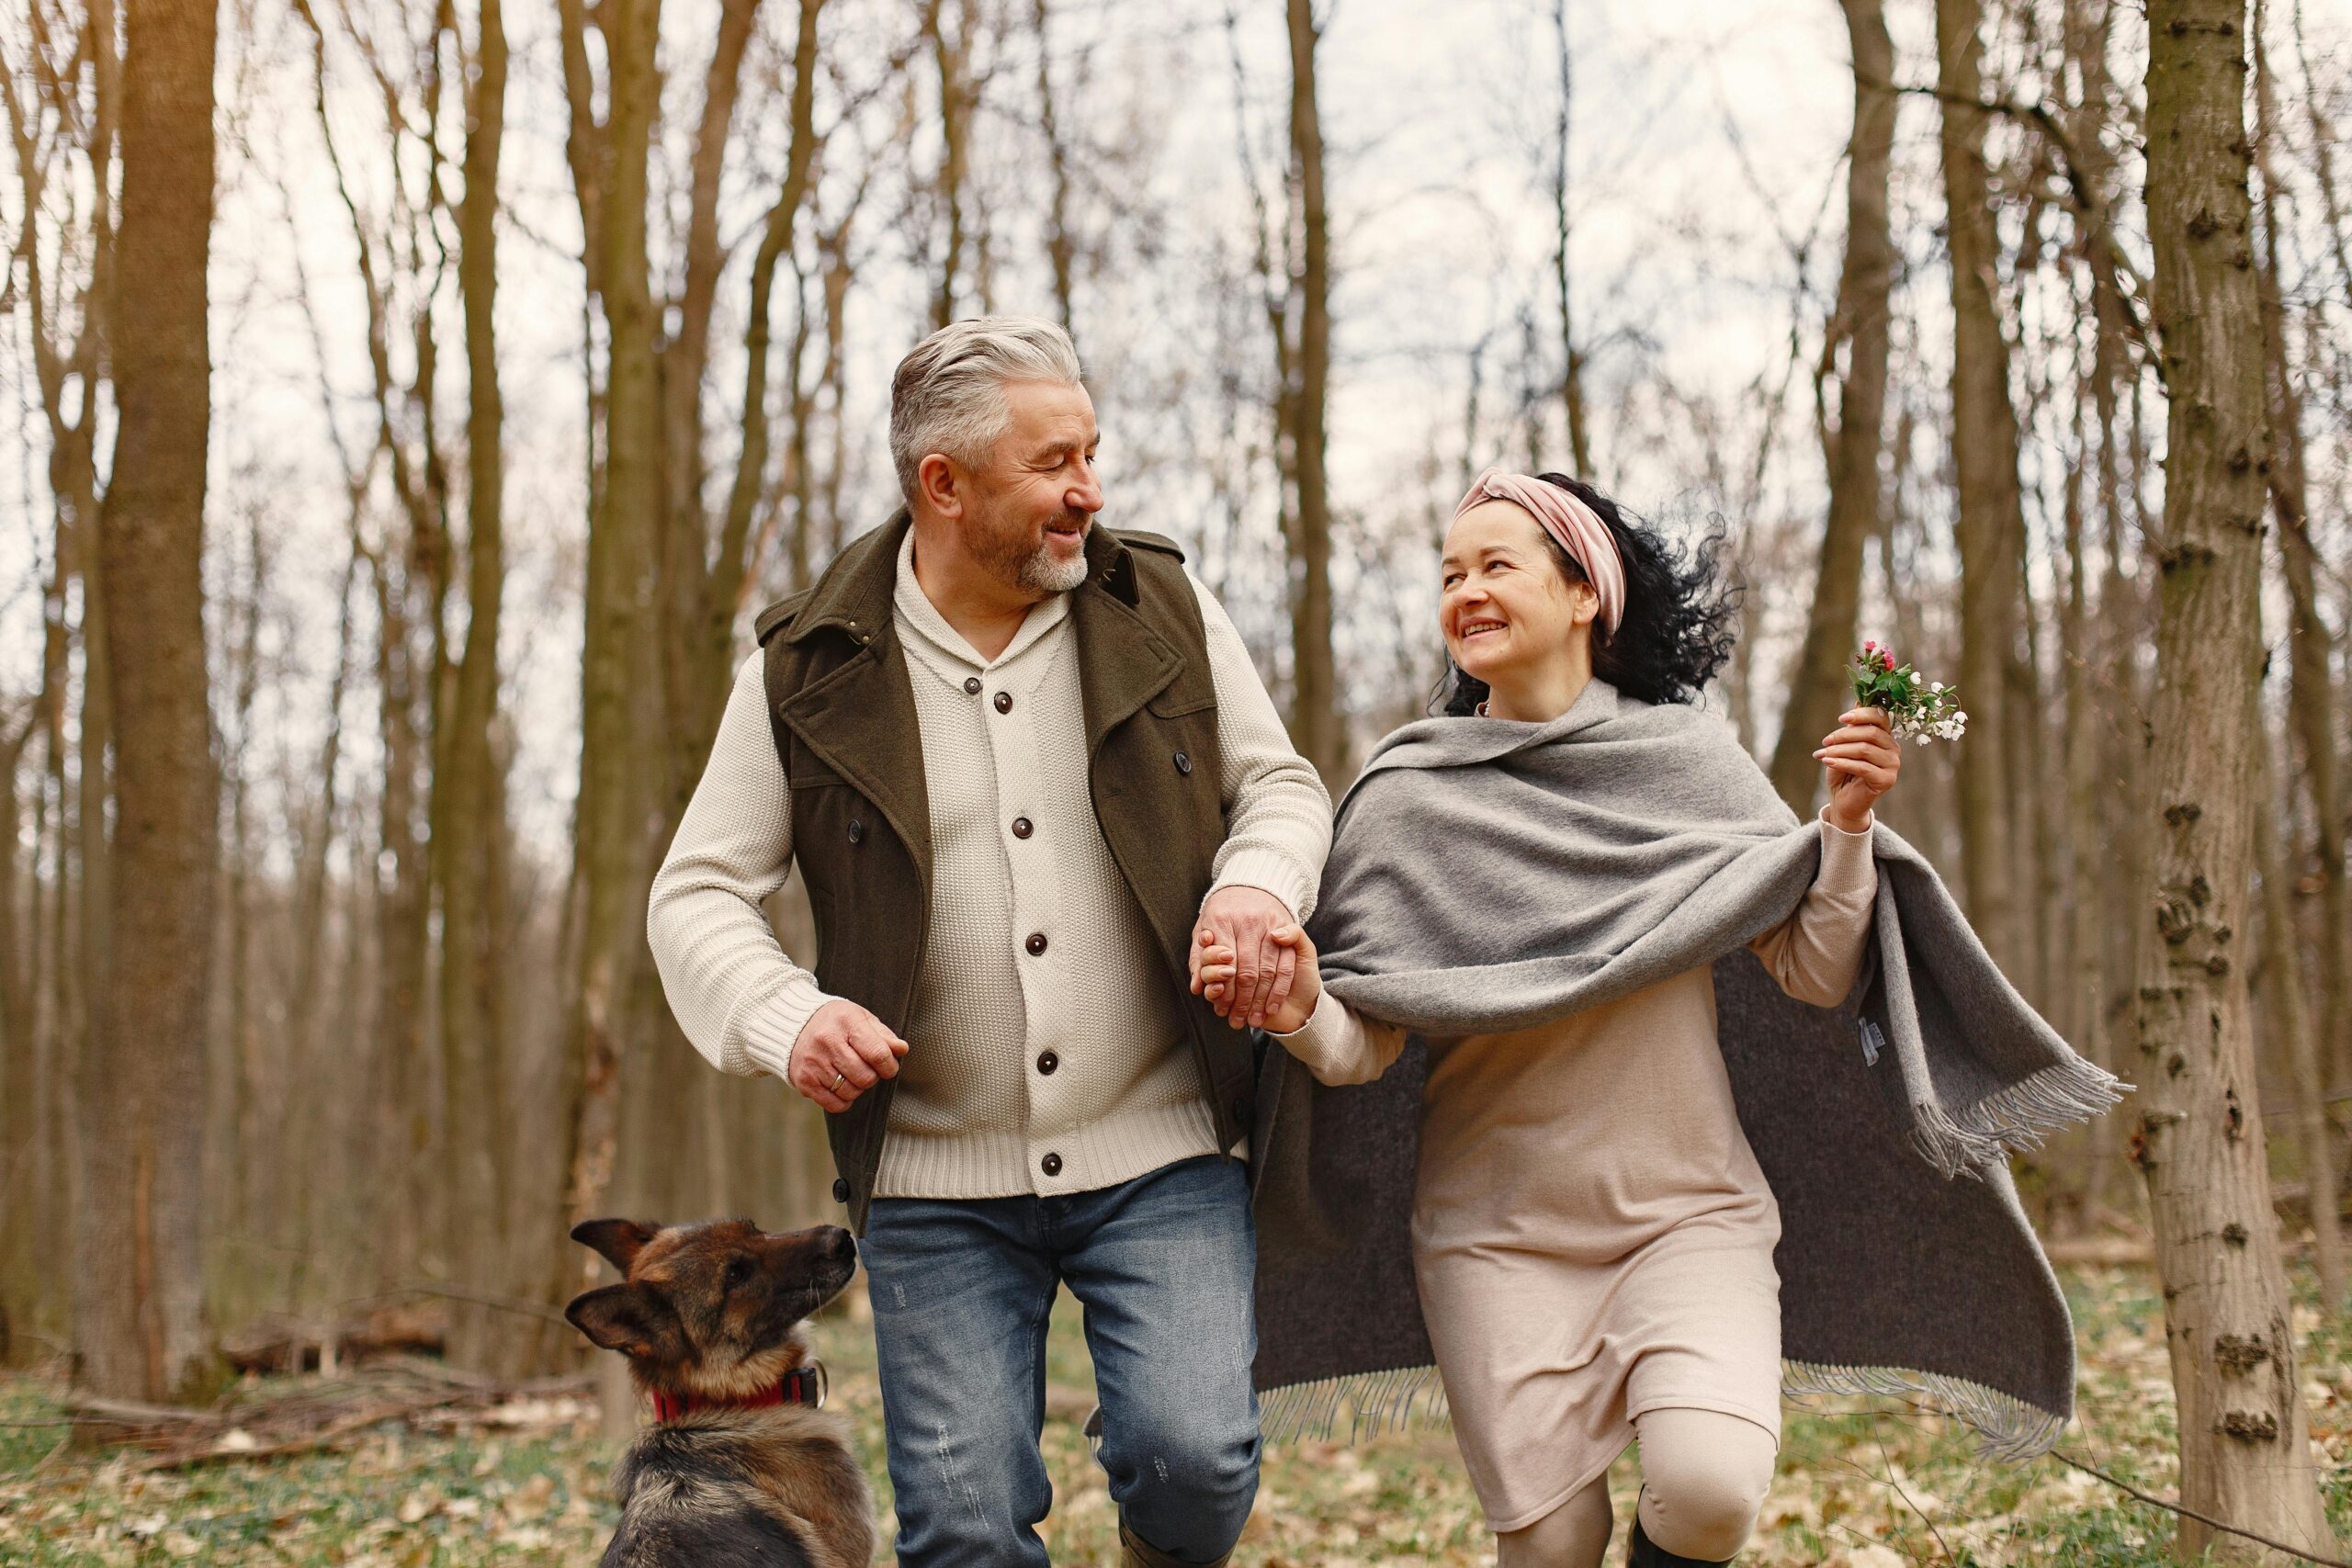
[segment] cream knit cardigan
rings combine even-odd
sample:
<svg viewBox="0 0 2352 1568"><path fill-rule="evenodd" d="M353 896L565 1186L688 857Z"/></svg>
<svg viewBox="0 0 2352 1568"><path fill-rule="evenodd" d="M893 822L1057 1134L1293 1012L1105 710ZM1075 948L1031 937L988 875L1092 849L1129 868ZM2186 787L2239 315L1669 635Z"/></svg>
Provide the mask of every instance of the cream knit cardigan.
<svg viewBox="0 0 2352 1568"><path fill-rule="evenodd" d="M971 1198L1084 1191L1121 1182L1190 1156L1216 1152L1212 1120L1162 958L1093 818L1088 786L1077 647L1064 596L1043 601L996 660L983 660L928 600L912 574L912 532L900 549L893 606L920 722L934 851L931 921L876 1188L877 1197ZM670 1005L687 1036L712 1064L729 1073L784 1076L800 1031L831 997L782 951L760 904L786 882L794 854L789 794L769 723L761 651L741 665L707 765L650 894L648 936ZM1195 579L1216 690L1228 837L1216 856L1214 889L1240 884L1270 891L1303 920L1311 911L1330 836L1330 798L1314 770L1294 749L1228 616ZM1037 957L1021 947L1033 933L1048 940Z"/></svg>

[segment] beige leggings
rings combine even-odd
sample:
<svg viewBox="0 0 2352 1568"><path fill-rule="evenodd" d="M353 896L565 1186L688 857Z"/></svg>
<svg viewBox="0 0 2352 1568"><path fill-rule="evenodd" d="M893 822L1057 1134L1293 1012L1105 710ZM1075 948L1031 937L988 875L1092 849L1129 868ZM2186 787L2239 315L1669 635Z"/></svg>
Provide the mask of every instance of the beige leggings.
<svg viewBox="0 0 2352 1568"><path fill-rule="evenodd" d="M1655 1545L1682 1557L1717 1563L1733 1558L1747 1541L1767 1493L1777 1457L1773 1433L1744 1417L1702 1409L1660 1408L1635 1417L1643 1487L1639 1511L1645 1532ZM1532 1525L1497 1537L1499 1568L1600 1568L1614 1523L1604 1474Z"/></svg>

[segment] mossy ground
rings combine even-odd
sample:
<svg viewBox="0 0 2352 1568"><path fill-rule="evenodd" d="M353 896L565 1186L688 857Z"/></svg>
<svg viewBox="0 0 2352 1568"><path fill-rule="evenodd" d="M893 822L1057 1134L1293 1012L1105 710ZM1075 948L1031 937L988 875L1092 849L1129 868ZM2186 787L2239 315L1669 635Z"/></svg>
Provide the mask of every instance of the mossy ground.
<svg viewBox="0 0 2352 1568"><path fill-rule="evenodd" d="M388 1422L343 1451L137 1475L129 1454L85 1453L64 1446L54 1382L20 1373L0 1385L0 1563L50 1566L186 1562L398 1568L593 1562L612 1523L605 1484L610 1458L587 1400L526 1401L449 1426L416 1428ZM2143 1564L2171 1563L2173 1519L2048 1458L2018 1468L1981 1461L1965 1428L1895 1404L1846 1400L1838 1409L1789 1413L1778 1474L1755 1542L1740 1561L1756 1568ZM1356 1563L1481 1564L1493 1555L1450 1436L1441 1428L1347 1446L1309 1442L1269 1450L1258 1506L1236 1562L1270 1568L1332 1568ZM2068 1271L2081 1354L2078 1419L2060 1447L2160 1495L2175 1492L2173 1402L2154 1283L2143 1269ZM1043 1532L1057 1563L1114 1562L1114 1511L1077 1427L1091 1382L1073 1302L1057 1313L1048 1377L1055 1392L1043 1441L1057 1499ZM2305 1305L2302 1374L2333 1513L2352 1532L2352 1334L2320 1327ZM816 1325L837 1406L852 1414L882 1508L890 1503L869 1337L854 1315L842 1311ZM1632 1453L1611 1472L1622 1526L1639 1474Z"/></svg>

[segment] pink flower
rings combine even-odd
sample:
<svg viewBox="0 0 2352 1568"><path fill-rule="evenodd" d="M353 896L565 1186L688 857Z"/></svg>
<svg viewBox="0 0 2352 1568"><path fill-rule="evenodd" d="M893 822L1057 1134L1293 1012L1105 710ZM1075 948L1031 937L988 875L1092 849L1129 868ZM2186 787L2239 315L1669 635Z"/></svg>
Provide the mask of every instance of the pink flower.
<svg viewBox="0 0 2352 1568"><path fill-rule="evenodd" d="M1894 661L1891 652L1882 651L1880 655L1881 668L1891 671L1894 667Z"/></svg>

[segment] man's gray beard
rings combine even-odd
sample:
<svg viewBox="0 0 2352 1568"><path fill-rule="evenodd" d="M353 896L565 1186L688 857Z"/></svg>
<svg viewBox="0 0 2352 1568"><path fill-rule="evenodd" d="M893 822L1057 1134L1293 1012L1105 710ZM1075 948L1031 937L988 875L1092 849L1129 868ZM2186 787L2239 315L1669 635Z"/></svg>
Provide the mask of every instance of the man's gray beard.
<svg viewBox="0 0 2352 1568"><path fill-rule="evenodd" d="M1051 542L1041 542L1039 547L1022 561L1017 570L1016 580L1023 590L1049 594L1057 594L1073 591L1085 581L1089 573L1089 564L1083 553L1066 562L1056 558Z"/></svg>

